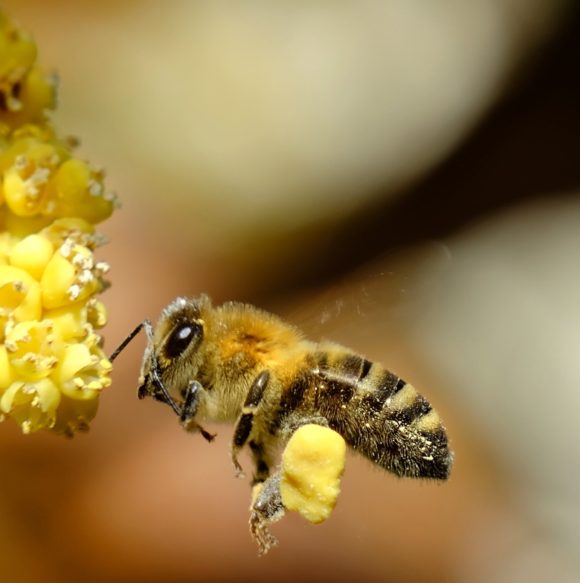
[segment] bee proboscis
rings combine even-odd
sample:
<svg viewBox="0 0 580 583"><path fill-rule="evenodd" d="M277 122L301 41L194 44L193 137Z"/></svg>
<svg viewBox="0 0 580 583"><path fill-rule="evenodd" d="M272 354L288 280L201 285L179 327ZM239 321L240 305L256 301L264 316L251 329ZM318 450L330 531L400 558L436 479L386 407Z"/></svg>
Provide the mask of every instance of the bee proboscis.
<svg viewBox="0 0 580 583"><path fill-rule="evenodd" d="M112 361L143 327L148 339L141 369L139 398L150 396L172 407L186 431L199 432L210 442L214 437L200 425L205 421L235 421L231 451L233 464L239 476L243 472L237 458L241 449L249 445L254 464L253 485L263 484L251 507L250 528L262 552L266 552L276 541L266 528L284 512L279 490L280 471L271 472L276 452L299 426L311 423L327 426L341 435L349 446L379 466L401 477L447 480L452 461L445 429L429 402L408 383L381 366L338 344L307 341L296 327L271 314L248 304L229 302L215 308L206 294L196 298L177 298L163 310L155 329L148 320L139 325L110 357Z"/></svg>

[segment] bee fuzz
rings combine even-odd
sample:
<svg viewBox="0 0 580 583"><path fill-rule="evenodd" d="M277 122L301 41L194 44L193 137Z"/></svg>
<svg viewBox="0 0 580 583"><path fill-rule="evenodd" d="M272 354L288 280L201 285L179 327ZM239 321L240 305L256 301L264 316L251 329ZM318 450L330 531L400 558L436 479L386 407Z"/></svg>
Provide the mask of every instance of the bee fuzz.
<svg viewBox="0 0 580 583"><path fill-rule="evenodd" d="M340 480L344 470L346 447L345 441L339 434L328 428L313 424L308 424L298 429L290 439L282 455L280 492L284 506L289 510L298 512L307 520L313 523L321 523L329 517L336 504L337 498L340 492Z"/></svg>

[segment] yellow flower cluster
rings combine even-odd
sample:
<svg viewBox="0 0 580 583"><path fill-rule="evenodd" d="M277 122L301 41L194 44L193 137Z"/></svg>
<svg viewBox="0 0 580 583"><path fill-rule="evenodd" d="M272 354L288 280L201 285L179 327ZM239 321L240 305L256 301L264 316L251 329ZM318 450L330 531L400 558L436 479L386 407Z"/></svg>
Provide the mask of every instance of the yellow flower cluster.
<svg viewBox="0 0 580 583"><path fill-rule="evenodd" d="M32 41L0 12L0 419L11 417L20 425L24 434L46 428L69 436L86 428L96 412L100 390L110 384L111 364L101 348L102 340L95 331L106 324L105 307L94 296L106 287L107 264L95 260L93 253L102 240L93 225L109 217L116 205L116 197L104 190L102 171L73 156L74 141L60 139L50 124L48 115L55 102L55 82L36 65L36 47Z"/></svg>

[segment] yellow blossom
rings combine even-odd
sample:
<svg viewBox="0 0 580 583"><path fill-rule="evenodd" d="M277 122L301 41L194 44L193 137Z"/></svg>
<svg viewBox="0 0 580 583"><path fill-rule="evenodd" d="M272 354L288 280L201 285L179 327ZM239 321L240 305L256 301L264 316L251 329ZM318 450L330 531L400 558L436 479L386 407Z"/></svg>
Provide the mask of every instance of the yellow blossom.
<svg viewBox="0 0 580 583"><path fill-rule="evenodd" d="M100 269L98 264L94 262L92 252L82 245L74 244L71 239L67 239L59 249L53 255L46 266L41 278L42 294L42 303L44 308L49 309L58 308L86 298L101 290L104 284L102 278L104 269Z"/></svg>
<svg viewBox="0 0 580 583"><path fill-rule="evenodd" d="M10 417L20 425L24 434L46 429L69 436L86 429L96 413L100 391L110 385L111 364L102 349L102 338L94 331L106 325L107 315L104 305L94 296L108 287L105 277L109 265L95 259L94 252L105 240L95 230L94 225L109 217L117 204L116 197L104 188L104 171L74 156L75 140L60 138L50 123L50 110L55 106L55 78L45 74L36 62L36 47L32 40L0 13L0 417Z"/></svg>
<svg viewBox="0 0 580 583"><path fill-rule="evenodd" d="M46 120L48 110L54 108L56 99L56 78L50 75L45 74L40 68L34 67L19 85L18 98L17 102L19 107L15 110L0 109L0 123L4 123L8 128L16 128L26 123L42 123Z"/></svg>
<svg viewBox="0 0 580 583"><path fill-rule="evenodd" d="M36 280L40 279L48 262L52 256L54 251L53 245L47 238L37 234L32 234L19 241L11 250L9 256L9 261L12 266L19 268L30 273Z"/></svg>
<svg viewBox="0 0 580 583"><path fill-rule="evenodd" d="M17 111L22 108L22 103L17 96L19 86L27 76L35 63L36 55L36 47L30 38L20 30L2 14L0 14L0 92L3 97L5 108L10 111Z"/></svg>
<svg viewBox="0 0 580 583"><path fill-rule="evenodd" d="M8 134L8 145L0 155L0 169L3 173L2 196L9 210L16 216L25 217L41 216L54 218L63 217L78 217L95 224L109 217L117 204L116 196L104 188L104 172L73 156L70 144L57 138L49 127L43 128L30 125Z"/></svg>
<svg viewBox="0 0 580 583"><path fill-rule="evenodd" d="M56 419L57 409L61 399L60 392L54 383L48 377L34 382L15 382L5 391L0 399L0 410L10 416L20 424L24 433L30 433L41 429L53 427Z"/></svg>
<svg viewBox="0 0 580 583"><path fill-rule="evenodd" d="M41 316L41 295L40 284L27 272L21 269L11 266L5 265L0 265L0 299L3 301L0 305L0 318L4 317L8 318L13 322L22 322L30 320L38 320Z"/></svg>
<svg viewBox="0 0 580 583"><path fill-rule="evenodd" d="M110 378L107 376L111 369L111 364L101 350L95 345L89 347L86 343L75 343L66 345L65 352L53 377L58 383L63 393L72 399L85 400L93 399L98 396L99 391L110 385Z"/></svg>
<svg viewBox="0 0 580 583"><path fill-rule="evenodd" d="M45 311L45 317L51 321L60 337L65 341L82 339L87 336L88 310L88 303L93 300L89 300L89 302L82 301L60 308Z"/></svg>
<svg viewBox="0 0 580 583"><path fill-rule="evenodd" d="M60 159L56 149L52 144L40 141L26 139L16 143L16 151L20 150L19 146L27 146L13 158L12 163L4 173L3 180L3 192L5 201L10 211L19 216L32 216L40 214L49 214L45 212L49 206L49 198L50 192L48 186L51 176L55 171Z"/></svg>
<svg viewBox="0 0 580 583"><path fill-rule="evenodd" d="M17 324L6 335L4 344L8 352L12 369L24 380L35 380L48 376L56 366L62 351L62 344L55 334L52 322L46 319L41 321L28 321Z"/></svg>
<svg viewBox="0 0 580 583"><path fill-rule="evenodd" d="M61 393L61 398L58 407L58 413L54 425L50 428L53 432L61 434L67 437L72 437L78 432L86 432L89 428L89 423L97 413L99 400L96 398L89 400L84 400L72 399Z"/></svg>
<svg viewBox="0 0 580 583"><path fill-rule="evenodd" d="M28 235L37 233L52 223L49 217L40 215L31 217L21 217L14 214L8 210L5 204L0 206L0 225L4 232L2 234L6 239L4 246L5 251L9 252L15 243Z"/></svg>
<svg viewBox="0 0 580 583"><path fill-rule="evenodd" d="M0 345L0 393L5 389L11 384L13 380L13 376L10 364L6 347L4 345Z"/></svg>
<svg viewBox="0 0 580 583"><path fill-rule="evenodd" d="M55 175L53 185L56 204L55 213L61 216L74 216L82 218L92 223L97 223L109 217L116 202L116 196L112 193L105 192L103 184L104 172L100 169L90 167L87 163L72 157L61 165Z"/></svg>
<svg viewBox="0 0 580 583"><path fill-rule="evenodd" d="M95 298L91 298L86 304L87 308L87 318L88 322L92 325L94 329L98 329L104 327L107 321L107 311L105 305L101 302Z"/></svg>

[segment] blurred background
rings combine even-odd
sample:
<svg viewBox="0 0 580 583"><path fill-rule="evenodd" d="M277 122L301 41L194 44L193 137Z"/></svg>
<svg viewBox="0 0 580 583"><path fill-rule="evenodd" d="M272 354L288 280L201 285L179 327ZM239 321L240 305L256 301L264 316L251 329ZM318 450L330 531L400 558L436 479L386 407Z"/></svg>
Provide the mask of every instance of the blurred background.
<svg viewBox="0 0 580 583"><path fill-rule="evenodd" d="M119 192L125 206L100 228L111 240L99 255L110 263L113 287L105 293L111 320L104 334L110 352L143 317L154 318L173 297L208 292L216 303L233 298L259 304L302 326L311 337L330 337L393 369L426 394L445 420L456 457L451 480L443 485L398 480L350 456L337 509L326 524L314 527L291 515L274 528L281 545L260 560L247 530L249 487L235 478L228 452L232 428L221 426L214 444L182 432L167 408L135 398L144 337L137 338L116 363L113 387L105 393L90 433L68 442L50 435L22 436L14 425L1 426L0 541L2 572L6 581L57 582L315 581L471 582L578 581L580 537L580 163L580 15L576 3L552 0L383 0L287 2L138 1L4 0L3 8L37 39L42 64L62 77L57 122L60 132L82 138L81 155L107 168L109 187Z"/></svg>

